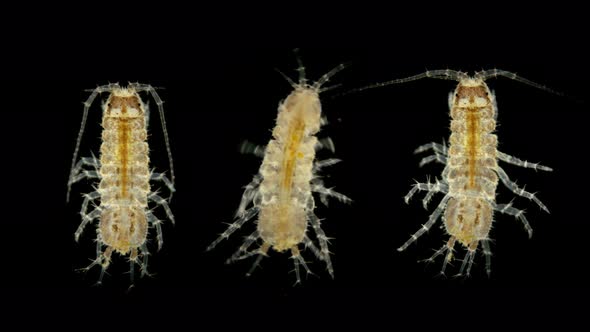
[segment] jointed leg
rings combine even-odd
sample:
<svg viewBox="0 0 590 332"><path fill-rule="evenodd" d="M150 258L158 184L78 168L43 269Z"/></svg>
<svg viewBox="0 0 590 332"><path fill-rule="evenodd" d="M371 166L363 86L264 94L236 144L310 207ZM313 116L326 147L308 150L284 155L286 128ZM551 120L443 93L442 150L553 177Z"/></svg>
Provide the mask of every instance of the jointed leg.
<svg viewBox="0 0 590 332"><path fill-rule="evenodd" d="M429 220L426 224L422 225L422 227L407 240L402 246L397 249L398 251L402 251L406 249L410 244L414 242L422 235L432 227L432 226L437 220L440 216L444 210L448 201L452 197L446 195L441 201L435 211L430 215Z"/></svg>
<svg viewBox="0 0 590 332"><path fill-rule="evenodd" d="M333 142L331 138L330 137L326 137L326 138L319 139L316 145L316 150L327 149L331 151L333 154L335 151L335 147Z"/></svg>
<svg viewBox="0 0 590 332"><path fill-rule="evenodd" d="M322 259L326 262L328 271L332 278L334 278L334 273L330 257L330 253L328 247L328 238L324 232L321 228L320 220L313 212L309 212L309 217L310 223L314 230L319 241L321 250L321 256L325 259Z"/></svg>
<svg viewBox="0 0 590 332"><path fill-rule="evenodd" d="M82 170L83 166L91 166L94 170L98 171L100 168L100 162L93 154L92 157L82 157L71 170L70 174L70 178L68 182L69 186L70 185L81 180L84 177L77 178Z"/></svg>
<svg viewBox="0 0 590 332"><path fill-rule="evenodd" d="M68 183L67 202L69 202L69 197L71 189L71 185L82 180L86 178L90 179L95 178L101 178L99 171L100 167L100 163L98 159L93 155L92 157L87 157L81 158L79 162L71 169L70 177ZM94 167L94 170L85 170L81 168L85 165Z"/></svg>
<svg viewBox="0 0 590 332"><path fill-rule="evenodd" d="M419 146L414 152L414 154L417 154L432 149L436 154L440 154L444 156L448 155L447 154L447 148L445 145L438 143L432 142Z"/></svg>
<svg viewBox="0 0 590 332"><path fill-rule="evenodd" d="M261 247L257 250L258 256L252 266L247 273L246 276L249 277L258 266L259 266L260 262L264 256L267 256L267 253L270 247L270 245L266 243L263 243Z"/></svg>
<svg viewBox="0 0 590 332"><path fill-rule="evenodd" d="M316 177L311 180L311 186L325 187L324 182L321 178L322 177ZM324 206L329 206L329 202L328 197L330 197L326 194L319 193L320 200Z"/></svg>
<svg viewBox="0 0 590 332"><path fill-rule="evenodd" d="M87 214L87 209L90 202L94 203L94 200L100 197L100 193L98 191L94 191L84 195L84 199L81 208L80 213L83 217L84 216Z"/></svg>
<svg viewBox="0 0 590 332"><path fill-rule="evenodd" d="M134 286L135 276L134 266L138 261L138 254L137 249L132 249L131 252L129 259L130 267L130 289Z"/></svg>
<svg viewBox="0 0 590 332"><path fill-rule="evenodd" d="M311 187L311 192L315 192L320 194L320 196L329 196L334 197L340 201L344 203L351 203L352 201L351 199L344 195L334 191L332 189L324 187L323 185L315 184ZM324 202L324 200L321 201Z"/></svg>
<svg viewBox="0 0 590 332"><path fill-rule="evenodd" d="M96 257L91 264L84 268L79 269L84 272L87 272L96 265L101 265L101 270L99 278L96 285L102 285L102 280L107 269L110 264L112 252L114 250L110 247L107 247L103 254L102 249L102 242L99 235L97 239L96 253Z"/></svg>
<svg viewBox="0 0 590 332"><path fill-rule="evenodd" d="M453 250L456 240L454 236L452 236L447 242L429 258L422 261L429 263L432 263L439 256L447 252L444 259L442 268L440 274L445 276L445 272L447 264L452 260L454 249Z"/></svg>
<svg viewBox="0 0 590 332"><path fill-rule="evenodd" d="M82 221L75 233L75 241L78 242L79 238L87 224L91 222L95 219L99 217L102 211L103 210L99 207L98 207L88 214L83 214L82 217Z"/></svg>
<svg viewBox="0 0 590 332"><path fill-rule="evenodd" d="M520 159L498 151L498 158L503 161L514 165L519 166L526 168L531 168L536 170L549 171L553 171L553 169L549 167L541 165L537 163L531 163L527 161L524 161Z"/></svg>
<svg viewBox="0 0 590 332"><path fill-rule="evenodd" d="M263 158L265 154L266 150L266 146L260 145L255 144L246 140L241 143L240 148L240 153L245 154L252 154L258 157Z"/></svg>
<svg viewBox="0 0 590 332"><path fill-rule="evenodd" d="M140 247L140 251L142 256L142 261L140 264L140 276L142 277L151 275L148 271L148 263L150 254L147 248L147 246L145 243Z"/></svg>
<svg viewBox="0 0 590 332"><path fill-rule="evenodd" d="M313 166L313 172L315 173L321 170L322 168L331 166L340 162L341 162L341 160L336 158L328 158L330 159L319 160L321 161L316 161Z"/></svg>
<svg viewBox="0 0 590 332"><path fill-rule="evenodd" d="M310 248L313 253L316 257L317 258L322 261L325 261L325 257L324 256L314 243L306 235L304 238L303 242L305 246L305 248Z"/></svg>
<svg viewBox="0 0 590 332"><path fill-rule="evenodd" d="M246 238L244 242L239 248L231 257L227 259L225 263L228 264L235 262L233 261L244 259L258 253L259 252L255 251L248 252L248 248L259 238L259 234L257 230L256 230Z"/></svg>
<svg viewBox="0 0 590 332"><path fill-rule="evenodd" d="M258 191L259 186L263 178L260 174L256 174L250 183L246 186L243 194L241 200L239 207L236 213L235 217L243 217L250 202L252 202Z"/></svg>
<svg viewBox="0 0 590 332"><path fill-rule="evenodd" d="M491 257L492 255L489 243L489 240L481 240L483 251L486 261L486 272L489 278L491 275Z"/></svg>
<svg viewBox="0 0 590 332"><path fill-rule="evenodd" d="M165 173L157 173L153 172L151 175L150 179L154 181L162 181L167 186L171 193L176 191L172 182L166 177Z"/></svg>
<svg viewBox="0 0 590 332"><path fill-rule="evenodd" d="M427 193L422 201L423 206L426 210L428 207L428 205L431 199L438 191L428 191L428 193ZM447 193L448 191L448 185L444 182L443 181L440 185L442 190L439 192ZM435 183L440 183L438 179L436 180L437 182Z"/></svg>
<svg viewBox="0 0 590 332"><path fill-rule="evenodd" d="M107 269L110 264L111 261L111 257L113 249L110 247L108 247L102 255L101 270L98 282L97 283L98 285L102 284L102 280Z"/></svg>
<svg viewBox="0 0 590 332"><path fill-rule="evenodd" d="M524 210L520 210L513 207L512 208L512 203L507 203L509 204L495 204L494 207L495 210L500 212L514 216L520 220L523 224L527 232L528 232L529 238L531 238L533 233L533 230L529 223L524 214Z"/></svg>
<svg viewBox="0 0 590 332"><path fill-rule="evenodd" d="M532 200L540 206L540 208L549 213L549 211L545 205L533 194L524 190L524 188L519 188L516 183L511 181L506 173L502 168L498 166L496 170L501 180L504 184L507 187L513 192L518 195Z"/></svg>
<svg viewBox="0 0 590 332"><path fill-rule="evenodd" d="M405 203L409 203L410 200L415 193L420 190L421 191L437 192L448 193L448 185L443 182L439 182L438 180L434 183L418 183L414 184L412 188L404 198Z"/></svg>
<svg viewBox="0 0 590 332"><path fill-rule="evenodd" d="M148 195L148 199L163 207L168 217L173 224L175 223L175 219L170 208L169 207L168 201L164 199L160 196L154 192L153 192Z"/></svg>
<svg viewBox="0 0 590 332"><path fill-rule="evenodd" d="M91 264L84 268L79 269L78 271L87 272L93 267L98 264L102 264L102 258L103 260L102 253L102 242L100 236L100 234L98 234L98 238L96 240L96 255L95 259L91 262Z"/></svg>
<svg viewBox="0 0 590 332"><path fill-rule="evenodd" d="M469 244L468 250L463 261L458 275L461 276L465 270L466 266L467 267L465 275L468 277L470 276L470 272L478 245L479 242L480 241L476 240Z"/></svg>
<svg viewBox="0 0 590 332"><path fill-rule="evenodd" d="M227 229L212 243L207 247L206 252L212 249L223 240L226 239L237 230L246 222L255 216L259 212L258 208L254 207L246 211L244 215L236 220L235 222L231 223Z"/></svg>
<svg viewBox="0 0 590 332"><path fill-rule="evenodd" d="M436 161L442 164L446 164L447 162L447 157L441 154L436 153L435 155L430 155L432 156L425 157L420 161L419 166L420 167L422 167L427 164L431 162Z"/></svg>
<svg viewBox="0 0 590 332"><path fill-rule="evenodd" d="M147 211L146 214L147 219L149 224L155 227L156 229L156 236L158 244L158 251L162 249L163 243L163 234L161 226L162 221L157 218L151 211Z"/></svg>
<svg viewBox="0 0 590 332"><path fill-rule="evenodd" d="M299 264L303 265L303 266L306 271L308 275L313 274L300 254L300 250L295 246L291 248L291 250L292 256L290 257L294 260L294 264L295 268L294 268L296 275L296 279L297 279L295 284L301 284Z"/></svg>
<svg viewBox="0 0 590 332"><path fill-rule="evenodd" d="M79 181L85 178L91 179L94 178L100 178L100 175L98 171L94 171L84 170L71 179L70 185Z"/></svg>

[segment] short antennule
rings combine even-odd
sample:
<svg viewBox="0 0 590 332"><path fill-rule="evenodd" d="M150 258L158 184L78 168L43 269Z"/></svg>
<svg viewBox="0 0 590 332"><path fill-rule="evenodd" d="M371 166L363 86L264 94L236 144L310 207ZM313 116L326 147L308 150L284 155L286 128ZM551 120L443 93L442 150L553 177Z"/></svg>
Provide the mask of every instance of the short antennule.
<svg viewBox="0 0 590 332"><path fill-rule="evenodd" d="M333 86L322 89L321 87L325 84L335 75L342 70L350 65L350 63L342 63L338 65L320 77L316 82L309 86L307 83L305 68L302 61L301 57L299 53L299 49L293 49L298 65L297 71L299 75L297 83L294 81L287 75L277 68L274 69L290 84L292 88L296 89L299 87L310 88L320 93L334 89L340 85Z"/></svg>
<svg viewBox="0 0 590 332"><path fill-rule="evenodd" d="M350 65L350 63L341 63L325 74L319 79L314 83L312 88L321 92L323 92L331 89L332 88L327 88L321 91L321 87L326 83L336 74Z"/></svg>
<svg viewBox="0 0 590 332"><path fill-rule="evenodd" d="M280 70L277 68L274 69L291 85L291 87L295 89L298 85L298 84L293 81L293 80Z"/></svg>
<svg viewBox="0 0 590 332"><path fill-rule="evenodd" d="M298 62L298 66L297 70L299 74L299 83L301 86L305 86L307 82L305 68L302 61L299 51L299 48L295 48L293 51L296 58L297 64Z"/></svg>

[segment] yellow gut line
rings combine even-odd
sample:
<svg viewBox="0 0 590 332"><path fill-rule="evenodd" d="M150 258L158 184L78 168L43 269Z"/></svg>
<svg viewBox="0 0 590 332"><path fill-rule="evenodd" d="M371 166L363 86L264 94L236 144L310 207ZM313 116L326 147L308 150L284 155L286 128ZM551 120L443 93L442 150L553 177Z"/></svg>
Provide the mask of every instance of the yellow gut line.
<svg viewBox="0 0 590 332"><path fill-rule="evenodd" d="M305 123L301 117L295 117L283 152L284 156L282 168L281 187L279 199L280 212L279 213L279 223L287 227L290 205L290 200L296 163L299 156L299 150L305 127Z"/></svg>
<svg viewBox="0 0 590 332"><path fill-rule="evenodd" d="M469 160L469 187L471 188L475 187L475 183L476 163L477 153L480 148L479 139L479 119L478 110L475 108L469 108L467 114L467 130L468 134L467 139L467 152Z"/></svg>
<svg viewBox="0 0 590 332"><path fill-rule="evenodd" d="M124 118L119 118L118 137L118 153L120 169L121 181L121 194L122 198L127 197L128 171L129 153L130 149L129 144L129 128L128 119Z"/></svg>
<svg viewBox="0 0 590 332"><path fill-rule="evenodd" d="M299 149L302 139L305 125L301 118L293 118L294 124L290 132L289 139L285 147L284 153L283 168L284 172L283 174L282 185L283 191L290 193L292 185L293 179L293 175L296 163L298 156Z"/></svg>

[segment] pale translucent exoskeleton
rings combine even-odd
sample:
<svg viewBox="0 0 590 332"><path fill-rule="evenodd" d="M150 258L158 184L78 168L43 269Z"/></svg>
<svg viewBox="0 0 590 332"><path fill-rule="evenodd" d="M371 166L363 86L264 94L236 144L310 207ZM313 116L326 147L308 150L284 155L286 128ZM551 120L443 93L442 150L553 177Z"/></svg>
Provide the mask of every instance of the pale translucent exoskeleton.
<svg viewBox="0 0 590 332"><path fill-rule="evenodd" d="M96 257L90 265L82 270L88 270L98 264L102 268L98 283L101 283L105 272L111 262L113 252L129 258L131 283L134 283L134 263L140 266L141 276L148 274L148 234L150 229L155 228L159 251L163 243L161 220L155 217L148 205L150 201L163 208L168 218L174 223L174 218L167 201L150 188L150 180L160 181L174 193L174 175L171 154L162 105L162 101L153 87L145 84L133 83L124 88L115 83L95 88L84 104L83 118L74 153L68 185L68 201L70 193L71 185L83 179L97 179L98 183L95 191L85 194L81 210L82 221L75 233L75 240L78 241L85 227L98 219L96 243ZM141 91L150 93L156 102L160 115L170 166L171 180L163 173L155 173L149 167L149 147L147 141L147 132L149 111L139 95ZM111 93L103 105L102 126L102 141L99 157L86 157L76 161L89 109L97 95L104 92Z"/></svg>
<svg viewBox="0 0 590 332"><path fill-rule="evenodd" d="M441 178L434 182L416 183L405 197L406 204L417 191L427 191L423 204L425 208L435 193L441 193L445 195L427 222L400 247L398 251L404 250L432 227L441 215L446 231L451 238L426 261L432 262L437 257L446 253L441 273L444 274L447 264L453 259L455 243L459 243L467 249L467 253L461 264L459 275L469 275L476 251L481 242L486 260L486 273L491 274L491 257L489 233L492 226L494 211L512 215L520 220L531 238L532 229L522 210L513 207L512 203L502 204L496 203L496 188L499 180L514 193L534 201L542 210L549 212L546 206L533 194L516 185L498 163L499 160L513 165L545 171L553 171L549 167L527 162L501 152L497 150L497 137L494 133L496 127L497 109L495 96L490 90L485 81L492 77L503 76L555 94L559 93L509 72L495 69L476 73L474 76L451 70L434 70L410 77L372 85L354 90L358 91L393 84L403 83L428 77L458 81L457 87L449 96L449 102L451 121L451 135L448 144L430 143L419 147L415 152L433 151L433 155L423 158L420 167L434 161L445 165Z"/></svg>
<svg viewBox="0 0 590 332"><path fill-rule="evenodd" d="M315 135L319 132L322 122L321 106L319 94L327 89L322 87L333 75L342 69L345 65L339 65L312 84L307 83L303 66L299 60L299 82L295 83L285 76L294 89L284 101L279 104L278 115L275 128L272 133L273 137L265 148L252 151L263 155L263 161L259 173L246 188L236 215L236 219L219 238L206 249L211 250L224 239L228 237L248 221L257 216L257 229L248 236L243 244L227 261L228 263L256 255L256 260L247 275L250 275L271 248L279 252L290 250L295 267L297 283L301 282L299 268L301 264L309 274L310 270L301 255L302 246L310 249L319 260L326 263L329 274L333 277L333 269L328 246L328 238L320 226L320 220L314 212L315 202L312 193L317 193L324 204L330 195L344 202L350 202L349 198L325 187L318 173L321 169L339 162L338 159L315 160L316 149L323 147L334 149L331 140L318 140ZM319 242L319 248L307 234L308 224L312 227ZM263 242L256 249L250 249L259 239Z"/></svg>

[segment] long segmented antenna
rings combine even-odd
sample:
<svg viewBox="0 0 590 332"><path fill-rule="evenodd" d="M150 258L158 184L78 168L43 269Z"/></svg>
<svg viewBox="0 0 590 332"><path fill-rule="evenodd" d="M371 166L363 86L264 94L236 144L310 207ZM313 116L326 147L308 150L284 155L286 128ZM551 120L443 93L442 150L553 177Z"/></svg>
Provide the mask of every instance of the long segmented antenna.
<svg viewBox="0 0 590 332"><path fill-rule="evenodd" d="M92 93L84 103L83 117L77 139L72 161L71 166L70 173L68 181L68 187L66 199L66 202L69 202L70 195L73 175L72 173L74 169L79 151L79 149L84 131L89 109L98 94L105 92L111 91L115 88L119 87L119 83L110 83L110 84L99 86L92 90L91 89Z"/></svg>
<svg viewBox="0 0 590 332"><path fill-rule="evenodd" d="M355 93L369 89L387 86L394 84L399 84L413 81L425 78L433 78L459 81L470 77L466 73L449 69L444 70L431 70L412 76L404 78L391 80L385 82L377 83L363 87L350 90L341 94L344 95ZM505 77L525 84L556 95L564 96L564 94L540 84L519 76L515 73L503 70L493 69L475 73L474 77L472 78L486 80L493 77L495 78L499 76Z"/></svg>
<svg viewBox="0 0 590 332"><path fill-rule="evenodd" d="M395 84L399 84L413 81L418 80L425 78L433 78L451 80L458 81L464 78L469 77L465 73L449 69L443 70L432 70L424 72L423 73L408 77L399 79L396 79L384 82L372 84L364 87L353 89L348 91L341 94L344 95L355 93L369 89L377 88Z"/></svg>
<svg viewBox="0 0 590 332"><path fill-rule="evenodd" d="M557 91L540 84L519 76L515 73L503 70L491 69L492 70L487 70L475 73L475 78L480 78L485 81L489 78L494 77L502 76L519 82L536 88L559 96L566 96L562 93Z"/></svg>
<svg viewBox="0 0 590 332"><path fill-rule="evenodd" d="M165 143L169 161L171 177L171 182L174 188L175 182L175 176L173 164L173 160L171 151L165 118L164 113L163 106L163 102L156 91L151 85L138 83L131 83L130 85L138 91L144 91L150 93L152 97L156 102L159 112L163 131ZM168 200L170 202L175 191L171 190Z"/></svg>

